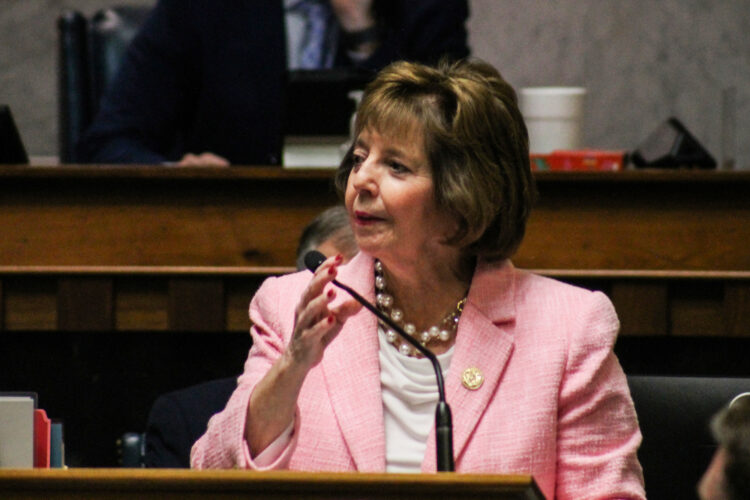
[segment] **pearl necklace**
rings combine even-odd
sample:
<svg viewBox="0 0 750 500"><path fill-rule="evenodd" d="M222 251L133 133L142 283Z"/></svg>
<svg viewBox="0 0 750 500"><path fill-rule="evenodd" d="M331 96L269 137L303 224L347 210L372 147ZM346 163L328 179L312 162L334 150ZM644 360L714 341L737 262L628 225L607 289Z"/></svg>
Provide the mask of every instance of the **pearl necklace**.
<svg viewBox="0 0 750 500"><path fill-rule="evenodd" d="M414 323L405 322L403 312L399 309L394 307L394 297L387 293L386 284L382 264L379 260L375 260L374 268L375 272L375 283L376 303L378 308L400 326L403 324L403 330L408 334L413 336L424 346L437 341L448 342L454 335L467 298L463 297L457 304L455 309L442 319L440 323L422 331L417 337ZM408 356L416 356L418 351L385 323L379 320L379 325L383 328L388 342L394 345L401 354Z"/></svg>

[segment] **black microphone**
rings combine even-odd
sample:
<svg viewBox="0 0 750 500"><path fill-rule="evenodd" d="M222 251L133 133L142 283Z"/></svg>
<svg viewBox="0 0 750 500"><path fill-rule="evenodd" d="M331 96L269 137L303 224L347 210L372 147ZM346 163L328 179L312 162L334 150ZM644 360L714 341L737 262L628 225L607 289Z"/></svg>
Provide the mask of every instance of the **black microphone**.
<svg viewBox="0 0 750 500"><path fill-rule="evenodd" d="M450 407L446 401L442 371L436 356L413 337L405 332L399 325L350 287L341 283L334 279L333 284L349 293L352 297L378 317L382 321L394 330L431 362L434 369L438 387L439 399L436 409L435 419L436 431L437 469L440 472L451 472L455 470L453 451L452 420ZM326 258L322 253L312 250L305 254L304 261L307 268L314 273Z"/></svg>

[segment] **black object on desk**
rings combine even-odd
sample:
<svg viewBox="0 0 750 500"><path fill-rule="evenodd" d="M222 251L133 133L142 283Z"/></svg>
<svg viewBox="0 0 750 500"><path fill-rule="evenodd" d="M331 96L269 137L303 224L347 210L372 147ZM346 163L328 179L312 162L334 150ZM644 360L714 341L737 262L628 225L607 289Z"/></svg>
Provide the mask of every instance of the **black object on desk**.
<svg viewBox="0 0 750 500"><path fill-rule="evenodd" d="M0 105L0 164L28 164L29 160L25 149L11 112L9 106L5 105Z"/></svg>
<svg viewBox="0 0 750 500"><path fill-rule="evenodd" d="M637 167L664 168L672 168L691 167L705 169L716 168L717 162L713 157L687 129L678 119L672 117L664 122L645 139L630 155L631 162Z"/></svg>

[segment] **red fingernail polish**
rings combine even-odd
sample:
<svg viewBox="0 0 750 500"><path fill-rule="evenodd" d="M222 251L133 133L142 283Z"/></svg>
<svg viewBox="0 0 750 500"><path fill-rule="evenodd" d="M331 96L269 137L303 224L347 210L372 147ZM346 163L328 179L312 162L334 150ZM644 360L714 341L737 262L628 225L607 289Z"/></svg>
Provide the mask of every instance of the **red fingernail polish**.
<svg viewBox="0 0 750 500"><path fill-rule="evenodd" d="M333 267L332 267L328 269L328 273L329 275L333 275L335 271Z"/></svg>
<svg viewBox="0 0 750 500"><path fill-rule="evenodd" d="M331 314L328 318L328 324L332 324L334 321L334 316L332 315Z"/></svg>
<svg viewBox="0 0 750 500"><path fill-rule="evenodd" d="M330 289L327 293L328 298L333 298L334 294L334 290Z"/></svg>
<svg viewBox="0 0 750 500"><path fill-rule="evenodd" d="M343 255L339 254L337 254L335 258L335 260L337 263L341 263L343 260Z"/></svg>

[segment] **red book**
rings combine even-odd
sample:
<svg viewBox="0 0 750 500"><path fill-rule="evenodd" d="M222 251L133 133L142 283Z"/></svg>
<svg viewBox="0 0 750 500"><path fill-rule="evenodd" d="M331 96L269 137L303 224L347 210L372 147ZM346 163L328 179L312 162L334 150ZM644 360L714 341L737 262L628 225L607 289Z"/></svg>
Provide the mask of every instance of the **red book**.
<svg viewBox="0 0 750 500"><path fill-rule="evenodd" d="M41 409L34 409L34 468L50 468L50 443L51 421L47 416L45 410Z"/></svg>

